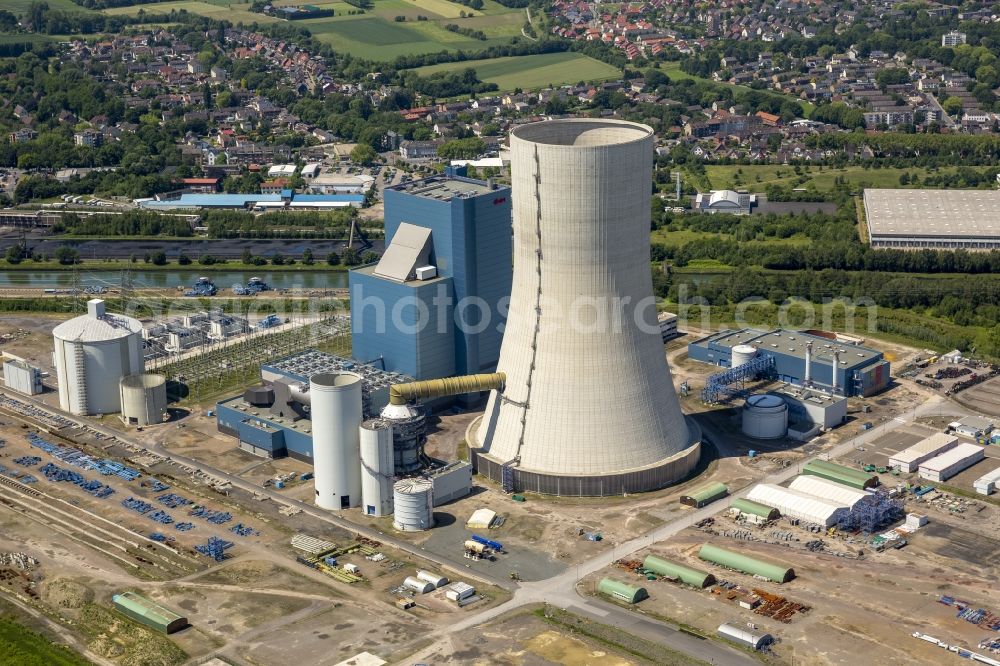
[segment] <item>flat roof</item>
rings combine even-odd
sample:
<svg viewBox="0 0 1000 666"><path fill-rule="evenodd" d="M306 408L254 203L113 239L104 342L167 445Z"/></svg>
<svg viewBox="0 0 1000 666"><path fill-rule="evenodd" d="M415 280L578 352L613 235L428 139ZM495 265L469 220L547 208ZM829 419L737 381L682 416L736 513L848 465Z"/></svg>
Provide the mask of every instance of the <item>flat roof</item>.
<svg viewBox="0 0 1000 666"><path fill-rule="evenodd" d="M742 329L738 330L726 330L690 344L703 346L713 343L720 346L731 348L740 345L754 345L761 351L805 359L806 343L811 341L813 345L812 360L832 362L834 351L841 350L840 359L840 367L851 367L877 359L882 358L882 354L876 350L850 343L838 341L797 331L791 331L784 329L765 331L754 329Z"/></svg>
<svg viewBox="0 0 1000 666"><path fill-rule="evenodd" d="M963 443L951 449L920 464L919 468L922 472L923 470L940 472L950 467L955 464L974 456L983 457L985 453L984 448L974 444L968 443Z"/></svg>
<svg viewBox="0 0 1000 666"><path fill-rule="evenodd" d="M449 201L455 198L465 198L487 194L493 191L486 182L473 179L450 176L433 176L426 179L400 184L389 189L425 198L443 201Z"/></svg>
<svg viewBox="0 0 1000 666"><path fill-rule="evenodd" d="M870 189L865 189L864 201L868 226L871 236L906 237L914 236L983 238L1000 239L1000 193L995 190Z"/></svg>

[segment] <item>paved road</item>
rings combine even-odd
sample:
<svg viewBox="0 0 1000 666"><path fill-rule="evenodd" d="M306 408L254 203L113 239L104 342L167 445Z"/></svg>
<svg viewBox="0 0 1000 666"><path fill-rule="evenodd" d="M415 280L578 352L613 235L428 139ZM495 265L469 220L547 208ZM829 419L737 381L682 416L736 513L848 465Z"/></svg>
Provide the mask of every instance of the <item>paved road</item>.
<svg viewBox="0 0 1000 666"><path fill-rule="evenodd" d="M107 259L127 259L133 255L140 256L162 250L170 260L175 260L182 252L192 259L208 253L218 258L233 259L241 258L245 250L249 249L253 255L269 257L277 253L290 257L300 258L305 249L310 248L317 259L322 259L331 252L341 253L346 245L346 240L310 239L193 239L189 240L59 239L49 237L28 238L28 245L34 252L52 256L58 247L69 246L76 248L84 260ZM19 236L0 237L0 253L5 252L7 248L20 242ZM384 240L374 238L370 249L381 254L384 249Z"/></svg>

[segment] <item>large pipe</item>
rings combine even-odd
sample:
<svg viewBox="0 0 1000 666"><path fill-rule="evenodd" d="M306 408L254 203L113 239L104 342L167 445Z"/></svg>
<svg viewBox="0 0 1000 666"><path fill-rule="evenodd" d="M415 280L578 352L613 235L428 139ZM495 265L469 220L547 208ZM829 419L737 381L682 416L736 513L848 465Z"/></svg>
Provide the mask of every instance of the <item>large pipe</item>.
<svg viewBox="0 0 1000 666"><path fill-rule="evenodd" d="M403 384L391 385L389 395L389 404L394 405L404 405L411 400L426 399L491 390L502 390L506 379L505 373L498 373L478 374L422 381Z"/></svg>
<svg viewBox="0 0 1000 666"><path fill-rule="evenodd" d="M832 384L832 389L833 393L836 393L838 389L838 380L839 356L839 351L835 350L833 354Z"/></svg>
<svg viewBox="0 0 1000 666"><path fill-rule="evenodd" d="M813 344L811 341L806 344L805 367L805 372L803 384L807 386L811 383L811 370L812 356Z"/></svg>

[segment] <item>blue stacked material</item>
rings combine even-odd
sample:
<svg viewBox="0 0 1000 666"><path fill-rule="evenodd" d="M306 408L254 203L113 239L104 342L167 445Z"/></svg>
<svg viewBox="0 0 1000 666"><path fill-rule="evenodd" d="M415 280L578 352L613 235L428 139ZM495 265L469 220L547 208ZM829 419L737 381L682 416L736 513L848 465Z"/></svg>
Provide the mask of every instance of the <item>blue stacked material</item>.
<svg viewBox="0 0 1000 666"><path fill-rule="evenodd" d="M0 474L14 478L17 478L21 474L18 470L9 469L1 465L0 466Z"/></svg>
<svg viewBox="0 0 1000 666"><path fill-rule="evenodd" d="M503 551L503 547L501 543L494 541L478 535L472 535L471 539L476 542L486 546L496 551Z"/></svg>
<svg viewBox="0 0 1000 666"><path fill-rule="evenodd" d="M153 513L149 514L147 517L157 522L164 524L170 524L174 522L174 519L170 515L166 513L161 510L158 510Z"/></svg>
<svg viewBox="0 0 1000 666"><path fill-rule="evenodd" d="M36 465L41 462L41 458L36 456L22 456L13 460L14 463L23 466L30 467Z"/></svg>
<svg viewBox="0 0 1000 666"><path fill-rule="evenodd" d="M252 535L259 536L260 533L248 526L246 526L241 523L238 523L230 529L231 532L238 535L243 537Z"/></svg>
<svg viewBox="0 0 1000 666"><path fill-rule="evenodd" d="M50 481L61 482L70 482L78 485L82 485L87 482L84 477L77 472L58 467L52 463L48 463L40 468L40 472Z"/></svg>
<svg viewBox="0 0 1000 666"><path fill-rule="evenodd" d="M234 545L232 542L226 541L213 536L204 544L195 546L196 551L213 559L218 562L224 560L226 556L225 551Z"/></svg>
<svg viewBox="0 0 1000 666"><path fill-rule="evenodd" d="M227 522L232 519L232 515L227 512L219 512L213 511L204 506L197 506L188 513L192 516L206 519L208 522L219 525Z"/></svg>
<svg viewBox="0 0 1000 666"><path fill-rule="evenodd" d="M208 522L219 525L226 523L232 519L232 515L227 512L215 512L214 515L207 518Z"/></svg>
<svg viewBox="0 0 1000 666"><path fill-rule="evenodd" d="M158 542L165 542L167 539L166 535L159 532L152 532L148 535L150 539Z"/></svg>
<svg viewBox="0 0 1000 666"><path fill-rule="evenodd" d="M175 529L179 531L189 531L195 527L194 523L188 522L183 522L175 524Z"/></svg>
<svg viewBox="0 0 1000 666"><path fill-rule="evenodd" d="M184 296L189 297L195 297L214 296L217 292L217 288L212 281L205 277L200 277L189 291L184 292Z"/></svg>
<svg viewBox="0 0 1000 666"><path fill-rule="evenodd" d="M147 485L154 492L161 492L169 489L170 486L158 480L154 479L150 479L148 482L144 482L143 485Z"/></svg>
<svg viewBox="0 0 1000 666"><path fill-rule="evenodd" d="M146 514L155 508L152 505L133 497L130 497L122 501L122 506L141 514Z"/></svg>
<svg viewBox="0 0 1000 666"><path fill-rule="evenodd" d="M92 493L96 498L102 499L110 496L115 493L115 490L109 486L105 486L99 490Z"/></svg>
<svg viewBox="0 0 1000 666"><path fill-rule="evenodd" d="M29 474L26 474L19 479L20 483L29 484L35 483L39 480L37 478Z"/></svg>
<svg viewBox="0 0 1000 666"><path fill-rule="evenodd" d="M192 504L191 500L175 494L174 493L170 493L161 496L156 499L161 503L170 508L177 508L191 504Z"/></svg>

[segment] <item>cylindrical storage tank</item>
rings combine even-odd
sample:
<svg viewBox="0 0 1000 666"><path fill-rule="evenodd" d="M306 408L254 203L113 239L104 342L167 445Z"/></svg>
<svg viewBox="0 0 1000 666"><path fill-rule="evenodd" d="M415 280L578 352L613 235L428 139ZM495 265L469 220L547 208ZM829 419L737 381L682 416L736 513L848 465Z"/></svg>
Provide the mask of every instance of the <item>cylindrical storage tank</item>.
<svg viewBox="0 0 1000 666"><path fill-rule="evenodd" d="M745 435L757 439L774 439L783 437L787 434L788 426L788 407L784 399L779 396L771 394L758 394L747 397L742 413L742 430Z"/></svg>
<svg viewBox="0 0 1000 666"><path fill-rule="evenodd" d="M426 581L413 577L408 577L404 580L403 587L414 591L421 594L425 594L435 590L434 585Z"/></svg>
<svg viewBox="0 0 1000 666"><path fill-rule="evenodd" d="M59 324L53 331L54 345L54 363L57 374L60 408L76 415L116 413L121 409L120 381L123 377L143 372L142 339L142 325L135 318L106 314L103 300L93 298L88 304L88 313Z"/></svg>
<svg viewBox="0 0 1000 666"><path fill-rule="evenodd" d="M448 578L444 576L421 570L417 572L417 578L431 584L436 588L440 588L448 583Z"/></svg>
<svg viewBox="0 0 1000 666"><path fill-rule="evenodd" d="M510 134L514 257L512 289L497 370L506 374L504 391L492 391L485 411L468 443L478 471L517 490L526 488L546 494L603 496L656 489L682 478L697 464L699 446L682 413L664 353L647 259L649 255L650 191L655 145L654 131L648 126L611 119L573 118L519 125Z"/></svg>
<svg viewBox="0 0 1000 666"><path fill-rule="evenodd" d="M362 493L362 510L366 515L385 516L393 514L393 492L394 470L393 447L393 427L385 421L372 419L361 424L360 431L360 442Z"/></svg>
<svg viewBox="0 0 1000 666"><path fill-rule="evenodd" d="M429 529L433 526L433 483L425 479L404 479L396 483L393 488L394 514L394 526L397 530L406 531L421 531Z"/></svg>
<svg viewBox="0 0 1000 666"><path fill-rule="evenodd" d="M488 549L486 545L470 540L466 540L464 543L464 548L469 551L476 553L481 554L485 553Z"/></svg>
<svg viewBox="0 0 1000 666"><path fill-rule="evenodd" d="M393 430L394 468L396 473L402 475L417 472L422 466L421 458L426 437L426 417L424 413L412 405L397 405L387 404L382 410L380 416L391 424Z"/></svg>
<svg viewBox="0 0 1000 666"><path fill-rule="evenodd" d="M315 499L317 506L331 510L339 510L361 505L361 475L359 429L362 419L362 377L356 373L344 372L315 374L310 380Z"/></svg>
<svg viewBox="0 0 1000 666"><path fill-rule="evenodd" d="M749 362L755 358L758 350L754 347L749 345L735 345L732 349L731 367L736 368Z"/></svg>
<svg viewBox="0 0 1000 666"><path fill-rule="evenodd" d="M120 385L121 419L125 424L141 427L162 422L167 410L167 402L166 379L163 375L155 374L137 374L121 378Z"/></svg>

